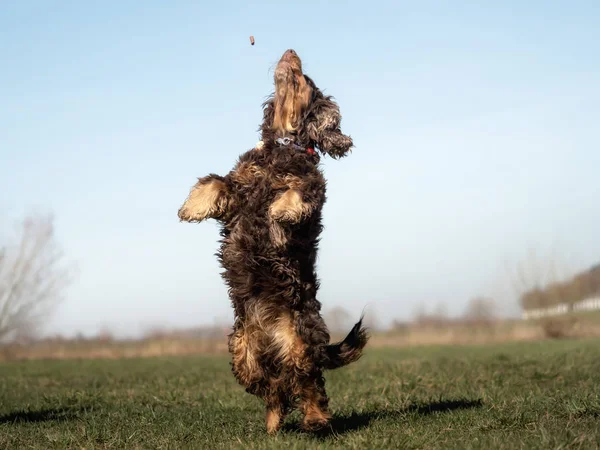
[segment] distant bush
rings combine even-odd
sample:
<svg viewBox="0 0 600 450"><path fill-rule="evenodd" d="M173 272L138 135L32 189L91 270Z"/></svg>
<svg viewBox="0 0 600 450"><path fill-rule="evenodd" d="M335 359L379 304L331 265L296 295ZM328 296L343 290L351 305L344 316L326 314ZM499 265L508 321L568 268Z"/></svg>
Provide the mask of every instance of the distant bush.
<svg viewBox="0 0 600 450"><path fill-rule="evenodd" d="M572 336L574 331L578 324L578 320L572 316L559 316L555 317L550 317L539 320L545 336L552 339L563 339Z"/></svg>
<svg viewBox="0 0 600 450"><path fill-rule="evenodd" d="M567 280L549 283L545 286L537 286L523 293L520 297L520 302L523 309L526 310L551 307L559 304L566 303L572 311L574 304L588 298L600 295L600 265L596 266L573 277Z"/></svg>

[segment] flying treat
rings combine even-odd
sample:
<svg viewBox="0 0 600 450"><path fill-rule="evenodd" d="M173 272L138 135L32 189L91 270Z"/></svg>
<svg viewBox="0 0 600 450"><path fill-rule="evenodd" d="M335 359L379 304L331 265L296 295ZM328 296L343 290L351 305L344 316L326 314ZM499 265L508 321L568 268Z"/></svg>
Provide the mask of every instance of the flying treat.
<svg viewBox="0 0 600 450"><path fill-rule="evenodd" d="M254 36L250 36L250 42L252 46L253 44L254 46L255 42Z"/></svg>

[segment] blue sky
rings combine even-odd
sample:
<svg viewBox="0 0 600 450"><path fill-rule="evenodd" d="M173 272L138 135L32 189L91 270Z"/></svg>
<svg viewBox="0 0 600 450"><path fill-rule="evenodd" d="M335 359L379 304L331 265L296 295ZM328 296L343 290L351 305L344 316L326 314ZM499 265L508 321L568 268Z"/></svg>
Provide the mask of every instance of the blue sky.
<svg viewBox="0 0 600 450"><path fill-rule="evenodd" d="M282 51L293 47L303 59L305 71L341 104L343 130L354 138L354 154L341 161L325 160L323 167L329 184L319 268L322 285L319 298L327 309L341 304L357 317L366 305L384 321L410 317L421 304L431 309L443 301L451 313L460 314L471 295L494 295L506 314L518 312L507 272L531 249L555 252L570 270L581 270L600 260L600 236L598 124L600 120L600 3L596 2L451 2L211 2L156 1L52 2L25 0L0 4L0 206L5 224L34 209L54 212L61 245L78 266L78 277L48 327L48 332L92 333L106 326L121 335L133 335L152 325L192 326L232 316L215 253L219 245L217 224L179 224L176 213L196 178L210 172L227 173L239 155L257 142L262 100L272 91L272 70Z"/></svg>

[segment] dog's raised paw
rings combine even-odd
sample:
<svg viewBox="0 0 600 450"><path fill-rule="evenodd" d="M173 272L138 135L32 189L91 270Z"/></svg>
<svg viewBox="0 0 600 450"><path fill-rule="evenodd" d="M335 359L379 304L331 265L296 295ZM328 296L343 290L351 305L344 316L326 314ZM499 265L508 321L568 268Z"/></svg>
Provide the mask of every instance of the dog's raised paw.
<svg viewBox="0 0 600 450"><path fill-rule="evenodd" d="M286 191L272 203L269 209L269 213L272 218L280 222L298 223L306 215L310 212L310 205L304 202L299 191L295 189L290 189Z"/></svg>
<svg viewBox="0 0 600 450"><path fill-rule="evenodd" d="M225 184L217 179L208 183L201 184L197 184L192 188L188 197L184 203L178 211L178 216L181 221L194 222L199 222L206 219L216 217L223 212L226 200L225 195Z"/></svg>

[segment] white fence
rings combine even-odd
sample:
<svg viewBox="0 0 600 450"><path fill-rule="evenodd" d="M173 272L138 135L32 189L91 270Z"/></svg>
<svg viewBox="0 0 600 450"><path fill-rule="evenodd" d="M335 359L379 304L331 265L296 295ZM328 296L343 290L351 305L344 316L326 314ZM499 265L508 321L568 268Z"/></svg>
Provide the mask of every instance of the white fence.
<svg viewBox="0 0 600 450"><path fill-rule="evenodd" d="M547 308L533 309L523 311L522 316L524 320L534 319L565 314L570 311L568 304L564 303ZM573 304L573 311L587 311L600 310L600 296L586 299L577 303Z"/></svg>

